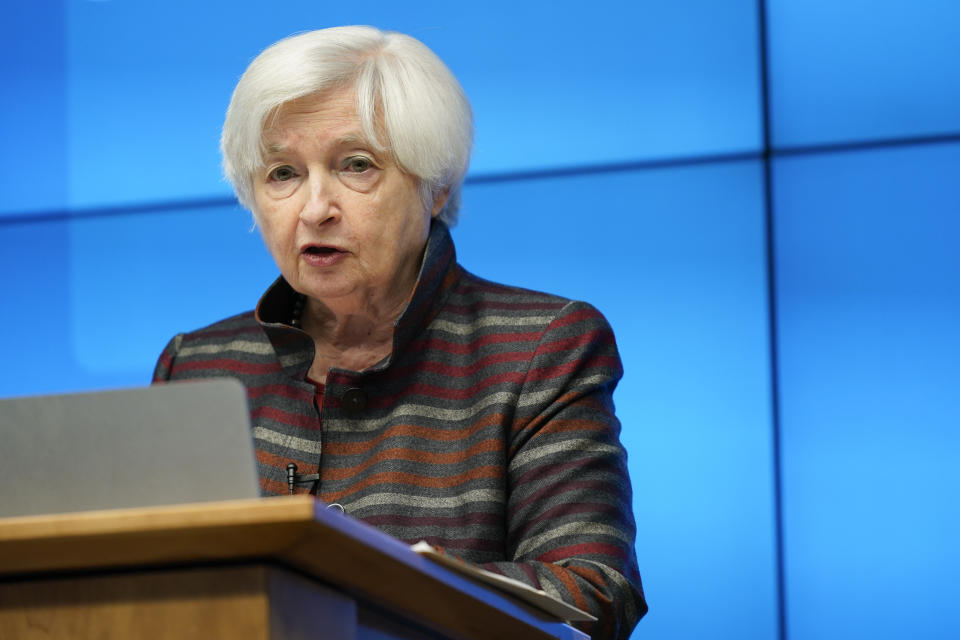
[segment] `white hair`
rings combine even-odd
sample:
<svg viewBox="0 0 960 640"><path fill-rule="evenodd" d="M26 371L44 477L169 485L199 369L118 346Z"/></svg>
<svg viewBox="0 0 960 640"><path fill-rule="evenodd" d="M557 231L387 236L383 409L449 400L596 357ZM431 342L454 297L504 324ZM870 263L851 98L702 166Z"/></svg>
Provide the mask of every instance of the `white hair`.
<svg viewBox="0 0 960 640"><path fill-rule="evenodd" d="M264 167L263 134L269 120L285 103L331 89L350 87L354 88L357 113L366 138L380 150L389 150L402 170L418 178L424 207L431 207L435 199L447 193L447 200L438 217L450 226L457 222L461 185L468 166L473 136L472 111L461 86L445 64L426 46L410 36L366 26L350 26L324 29L292 36L273 44L254 59L239 80L228 107L221 138L224 171L241 203L256 214L252 185L255 172Z"/></svg>

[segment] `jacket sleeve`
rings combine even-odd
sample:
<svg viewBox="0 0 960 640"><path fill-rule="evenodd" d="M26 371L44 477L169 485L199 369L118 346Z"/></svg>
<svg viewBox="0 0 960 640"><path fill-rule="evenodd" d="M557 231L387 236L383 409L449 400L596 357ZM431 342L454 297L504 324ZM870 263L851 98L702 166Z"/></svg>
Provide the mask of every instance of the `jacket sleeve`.
<svg viewBox="0 0 960 640"><path fill-rule="evenodd" d="M619 440L620 425L614 413L612 393L623 372L611 327L599 312L585 303L574 302L567 304L543 332L526 374L513 423L509 449L508 556L513 562L486 563L483 567L535 586L597 616L597 623L577 624L594 638L627 638L646 609L635 554L635 523L632 511L632 493L626 463L626 453Z"/></svg>

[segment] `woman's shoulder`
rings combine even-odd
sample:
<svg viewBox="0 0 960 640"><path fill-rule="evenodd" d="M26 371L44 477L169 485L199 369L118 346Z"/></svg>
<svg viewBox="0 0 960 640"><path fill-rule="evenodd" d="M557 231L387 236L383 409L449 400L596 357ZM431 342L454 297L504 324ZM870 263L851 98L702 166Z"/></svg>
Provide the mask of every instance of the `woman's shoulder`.
<svg viewBox="0 0 960 640"><path fill-rule="evenodd" d="M255 318L254 312L250 310L214 322L205 326L182 333L184 340L191 341L214 339L235 336L252 333L262 333L261 327Z"/></svg>
<svg viewBox="0 0 960 640"><path fill-rule="evenodd" d="M602 324L606 324L606 320L600 312L590 303L528 288L495 282L462 270L462 274L446 305L449 311L479 316L510 316L529 324L542 323L545 327L561 318L575 317L583 320L590 319Z"/></svg>
<svg viewBox="0 0 960 640"><path fill-rule="evenodd" d="M200 348L209 349L213 344L223 347L239 342L259 342L266 339L261 326L257 323L253 310L228 317L199 328L176 334L168 345L167 350L173 349L182 353L184 349L191 351Z"/></svg>
<svg viewBox="0 0 960 640"><path fill-rule="evenodd" d="M492 303L499 301L506 303L523 304L534 304L546 307L561 307L570 302L570 299L557 295L522 287L495 282L481 277L461 268L462 274L454 291L454 295L463 298L475 299L479 301L488 301Z"/></svg>

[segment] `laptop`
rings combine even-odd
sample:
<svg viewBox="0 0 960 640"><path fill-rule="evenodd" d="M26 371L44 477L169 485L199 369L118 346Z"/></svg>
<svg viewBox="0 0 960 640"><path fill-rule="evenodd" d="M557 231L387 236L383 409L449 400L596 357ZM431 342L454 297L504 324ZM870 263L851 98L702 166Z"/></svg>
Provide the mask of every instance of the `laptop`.
<svg viewBox="0 0 960 640"><path fill-rule="evenodd" d="M163 505L260 497L245 390L238 381L224 378L109 391L0 399L0 517L58 513L117 508Z"/></svg>

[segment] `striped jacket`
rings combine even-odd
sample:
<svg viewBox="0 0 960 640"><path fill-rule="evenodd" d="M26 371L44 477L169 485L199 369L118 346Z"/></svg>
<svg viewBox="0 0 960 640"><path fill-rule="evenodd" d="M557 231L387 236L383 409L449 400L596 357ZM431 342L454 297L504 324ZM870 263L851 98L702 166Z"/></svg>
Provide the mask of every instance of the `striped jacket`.
<svg viewBox="0 0 960 640"><path fill-rule="evenodd" d="M269 288L255 311L240 314L194 332L173 337L158 361L154 381L226 376L238 378L247 388L262 491L267 495L287 493L285 465L293 460L302 473L319 473L318 498L343 505L347 513L409 543L424 540L466 560L541 588L598 616L599 622L584 629L596 638L626 638L646 609L635 559L631 491L611 395L622 371L612 331L602 315L587 304L483 281L459 267L446 226L434 222L414 296L396 324L392 355L362 372L334 369L329 371L318 413L314 385L305 379L315 351L310 336L287 324L296 294L282 278Z"/></svg>

